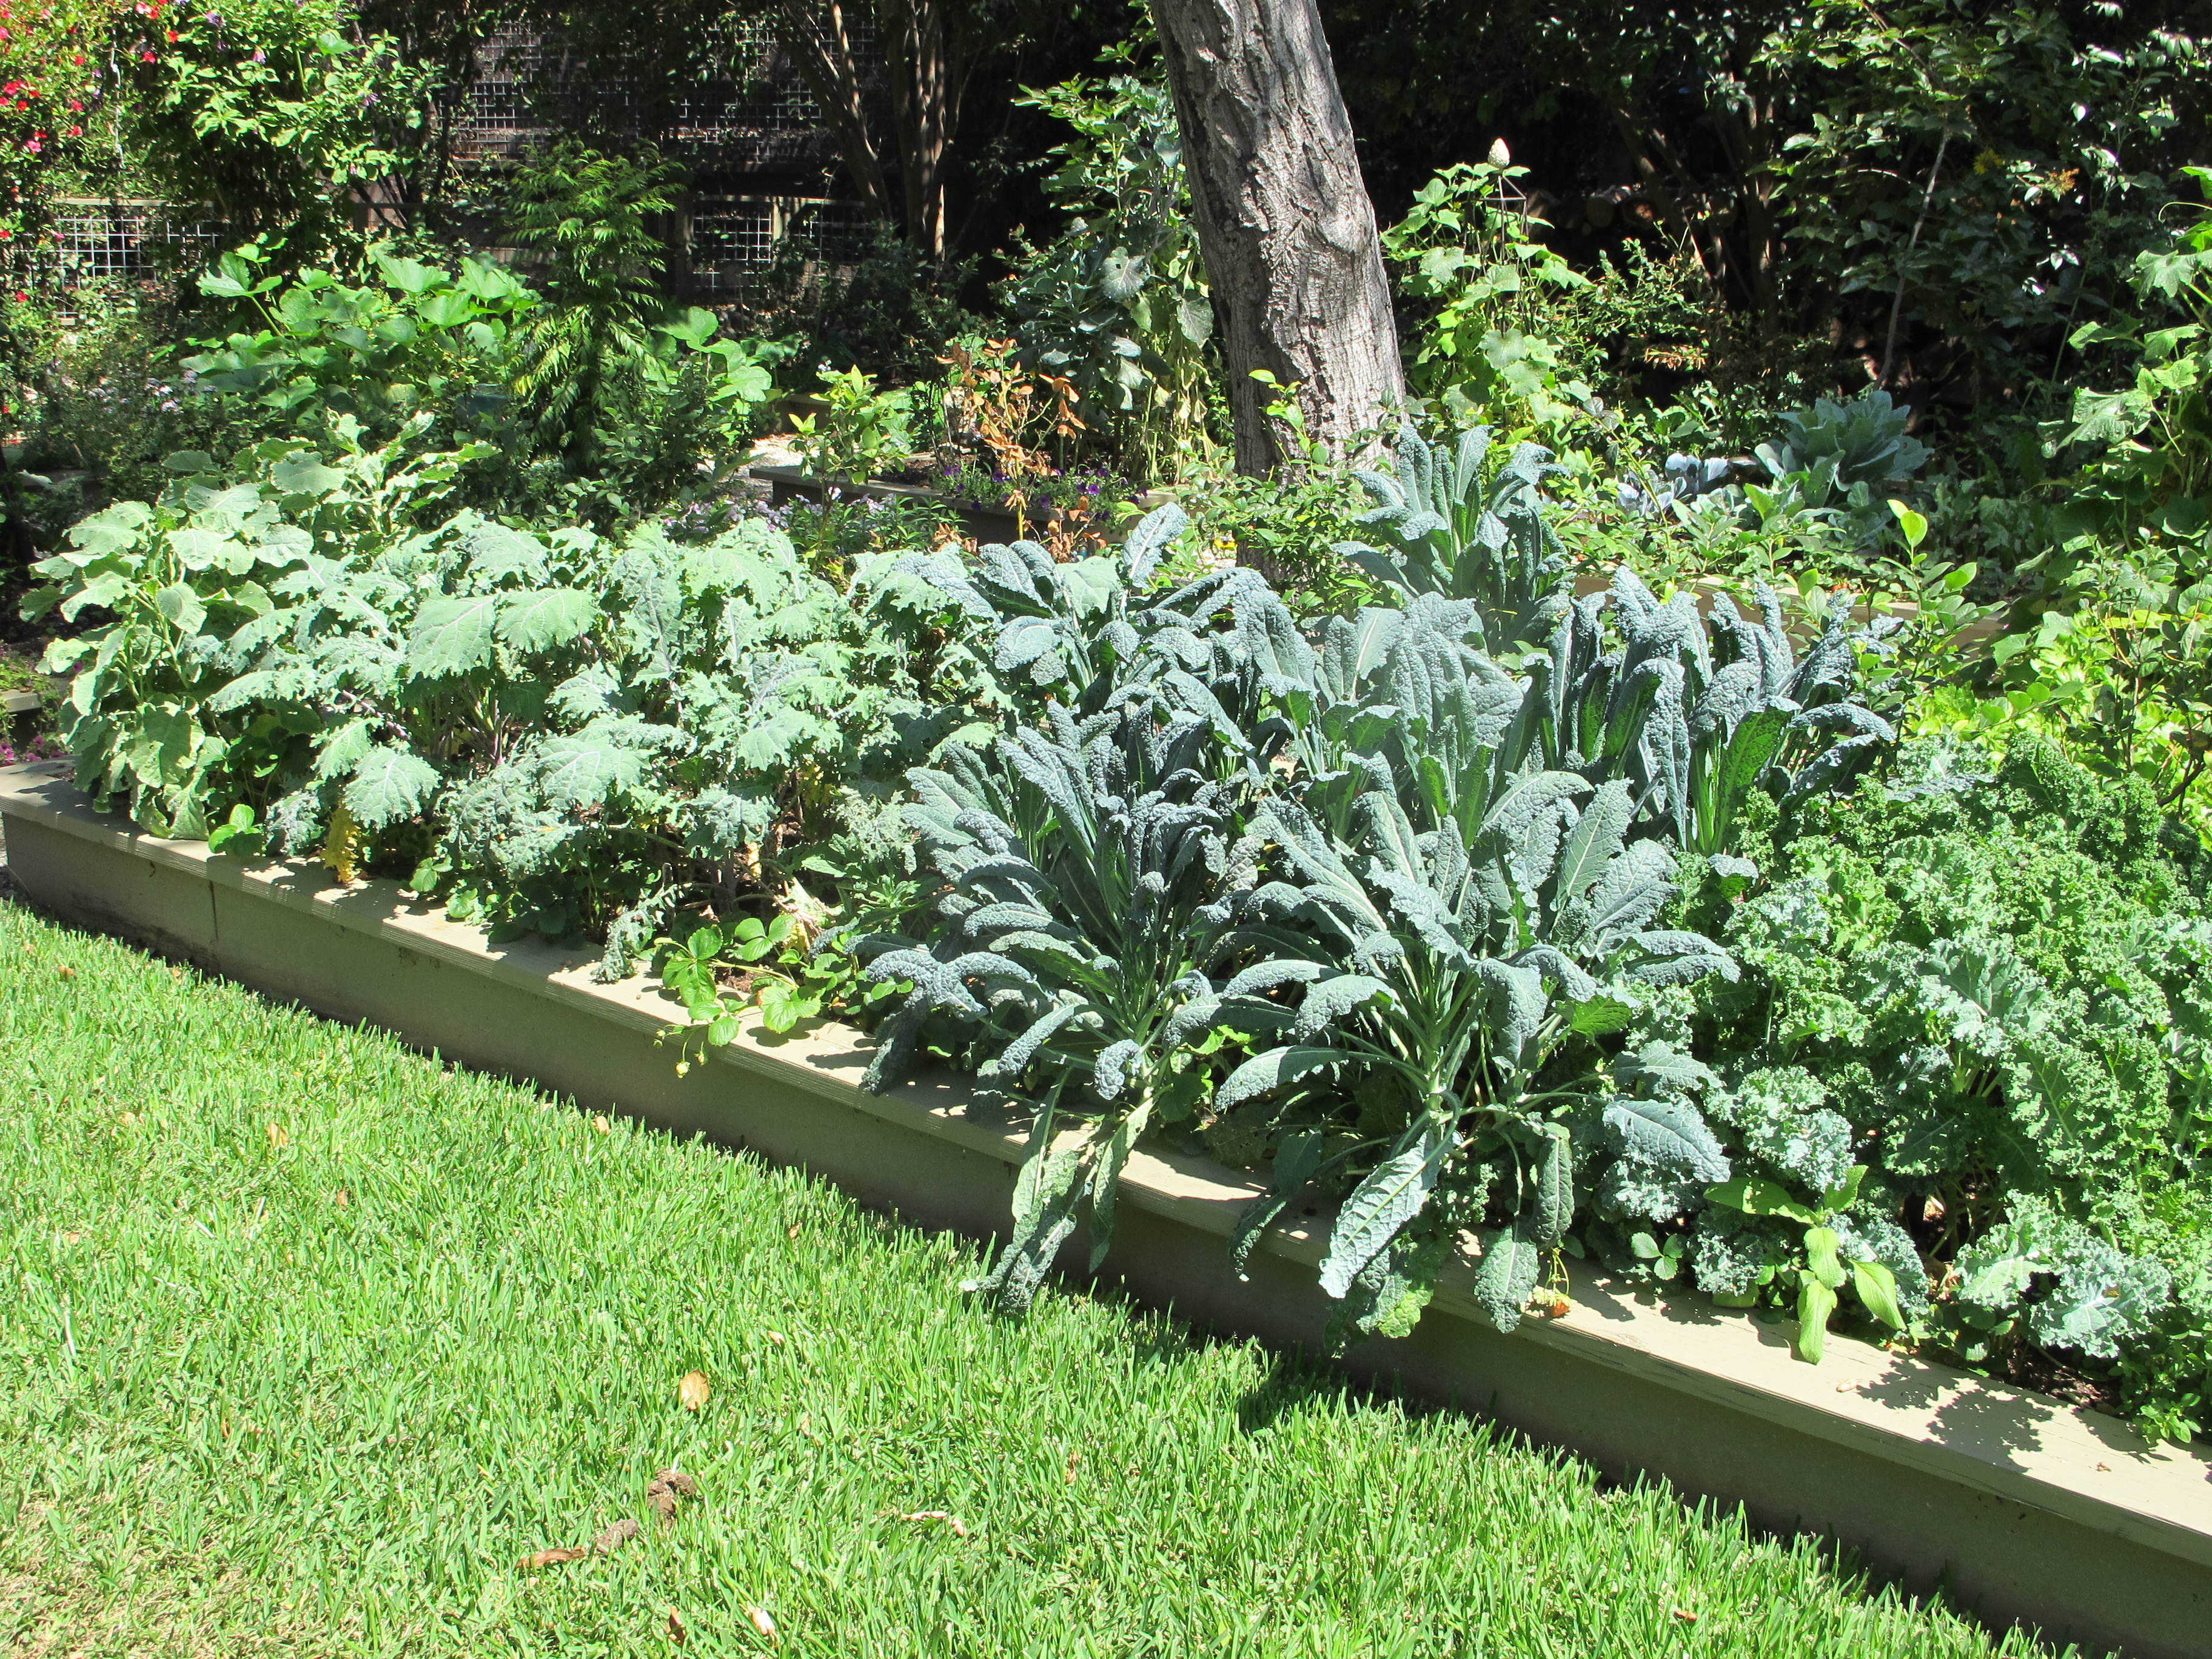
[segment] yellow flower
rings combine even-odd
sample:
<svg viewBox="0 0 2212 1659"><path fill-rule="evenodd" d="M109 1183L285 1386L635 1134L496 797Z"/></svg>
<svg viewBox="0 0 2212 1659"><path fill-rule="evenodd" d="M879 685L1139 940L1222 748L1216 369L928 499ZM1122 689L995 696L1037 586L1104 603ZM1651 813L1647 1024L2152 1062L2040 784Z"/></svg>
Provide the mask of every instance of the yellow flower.
<svg viewBox="0 0 2212 1659"><path fill-rule="evenodd" d="M1987 174L2002 171L2006 164L2006 159L1999 153L1993 149L1985 149L1975 158L1973 167L1977 174Z"/></svg>

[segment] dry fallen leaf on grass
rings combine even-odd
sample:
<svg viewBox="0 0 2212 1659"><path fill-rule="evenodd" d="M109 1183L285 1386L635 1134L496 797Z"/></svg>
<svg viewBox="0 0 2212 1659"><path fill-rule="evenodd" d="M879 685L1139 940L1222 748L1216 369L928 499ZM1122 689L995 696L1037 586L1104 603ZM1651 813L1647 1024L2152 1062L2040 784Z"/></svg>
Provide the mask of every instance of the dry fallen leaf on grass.
<svg viewBox="0 0 2212 1659"><path fill-rule="evenodd" d="M787 1236L788 1239L795 1240L800 1236L801 1227L798 1224L793 1223L787 1231Z"/></svg>
<svg viewBox="0 0 2212 1659"><path fill-rule="evenodd" d="M646 1501L661 1517L665 1523L672 1524L680 1499L699 1498L699 1489L696 1481L682 1471L672 1468L660 1470L645 1489Z"/></svg>
<svg viewBox="0 0 2212 1659"><path fill-rule="evenodd" d="M267 1127L267 1136L272 1147L281 1149L288 1145L290 1138L288 1130L277 1123L272 1121Z"/></svg>
<svg viewBox="0 0 2212 1659"><path fill-rule="evenodd" d="M635 1518L625 1516L611 1523L599 1533L593 1541L592 1553L601 1554L611 1553L641 1532L641 1524Z"/></svg>
<svg viewBox="0 0 2212 1659"><path fill-rule="evenodd" d="M666 1629L671 1638L677 1645L682 1645L687 1638L687 1629L678 1609L672 1607L667 1611Z"/></svg>
<svg viewBox="0 0 2212 1659"><path fill-rule="evenodd" d="M765 1609L757 1606L749 1606L746 1610L748 1617L755 1628L763 1637L772 1638L776 1634L776 1627L774 1620Z"/></svg>
<svg viewBox="0 0 2212 1659"><path fill-rule="evenodd" d="M946 1524L955 1535L965 1539L968 1535L968 1529L961 1520L946 1511L932 1510L911 1512L883 1511L885 1516L904 1522L941 1522Z"/></svg>
<svg viewBox="0 0 2212 1659"><path fill-rule="evenodd" d="M517 1564L518 1571L534 1571L547 1566L570 1563L596 1554L610 1554L639 1534L641 1526L635 1518L624 1517L610 1524L597 1535L591 1546L542 1550L520 1559Z"/></svg>
<svg viewBox="0 0 2212 1659"><path fill-rule="evenodd" d="M685 1373L679 1382L679 1401L684 1408L695 1412L702 1408L711 1396L711 1385L704 1374L696 1370Z"/></svg>
<svg viewBox="0 0 2212 1659"><path fill-rule="evenodd" d="M1077 1467L1080 1457L1079 1451L1070 1450L1066 1462L1064 1478L1064 1484L1071 1485L1074 1482Z"/></svg>
<svg viewBox="0 0 2212 1659"><path fill-rule="evenodd" d="M785 1345L786 1338L781 1333L773 1330L768 1330L765 1334L769 1342L774 1345L780 1346Z"/></svg>
<svg viewBox="0 0 2212 1659"><path fill-rule="evenodd" d="M521 1572L533 1572L548 1566L568 1563L586 1557L591 1552L580 1547L537 1551L522 1558L517 1563L517 1571Z"/></svg>
<svg viewBox="0 0 2212 1659"><path fill-rule="evenodd" d="M56 971L58 976L64 980L72 980L77 976L77 971L71 966L64 964L58 967Z"/></svg>
<svg viewBox="0 0 2212 1659"><path fill-rule="evenodd" d="M611 1123L608 1117L604 1114L593 1115L592 1127L599 1133L605 1134L611 1133Z"/></svg>

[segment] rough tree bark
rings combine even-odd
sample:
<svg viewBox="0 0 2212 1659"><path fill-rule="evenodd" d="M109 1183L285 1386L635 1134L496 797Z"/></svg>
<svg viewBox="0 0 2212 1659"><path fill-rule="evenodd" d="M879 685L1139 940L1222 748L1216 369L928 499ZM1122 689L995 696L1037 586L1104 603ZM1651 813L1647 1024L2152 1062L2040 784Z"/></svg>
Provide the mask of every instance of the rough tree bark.
<svg viewBox="0 0 2212 1659"><path fill-rule="evenodd" d="M1340 453L1404 395L1403 374L1376 225L1315 0L1152 0L1182 132L1201 252L1224 325L1223 340L1240 472L1261 474L1285 455L1264 409L1273 395L1249 376L1257 368L1296 383L1308 431Z"/></svg>
<svg viewBox="0 0 2212 1659"><path fill-rule="evenodd" d="M853 184L872 212L888 221L896 216L882 162L868 129L860 70L842 3L834 0L823 6L816 0L778 0L775 17L779 40L793 58L828 125Z"/></svg>
<svg viewBox="0 0 2212 1659"><path fill-rule="evenodd" d="M907 239L917 250L935 259L944 257L946 240L946 153L957 124L963 81L959 32L948 25L945 6L933 0L889 0L882 8L891 106L901 155Z"/></svg>

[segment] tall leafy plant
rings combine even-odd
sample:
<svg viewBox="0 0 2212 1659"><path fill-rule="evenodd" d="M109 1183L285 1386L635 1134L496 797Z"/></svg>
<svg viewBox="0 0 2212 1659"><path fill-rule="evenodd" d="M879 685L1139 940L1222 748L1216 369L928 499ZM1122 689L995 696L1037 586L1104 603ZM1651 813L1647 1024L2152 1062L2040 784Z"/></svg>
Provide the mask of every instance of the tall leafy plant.
<svg viewBox="0 0 2212 1659"><path fill-rule="evenodd" d="M679 170L647 147L637 158L604 153L564 139L526 167L511 185L508 235L520 246L537 251L545 261L544 284L548 304L520 331L515 388L543 431L586 459L605 387L623 363L648 349L650 329L666 307L658 286L666 264L666 246L650 221L673 210Z"/></svg>

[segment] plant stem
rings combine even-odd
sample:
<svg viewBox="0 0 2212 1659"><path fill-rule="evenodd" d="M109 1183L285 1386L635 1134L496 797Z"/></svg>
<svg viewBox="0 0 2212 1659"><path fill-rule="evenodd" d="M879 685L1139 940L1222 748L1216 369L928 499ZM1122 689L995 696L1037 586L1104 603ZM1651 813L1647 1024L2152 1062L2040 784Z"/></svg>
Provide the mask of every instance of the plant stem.
<svg viewBox="0 0 2212 1659"><path fill-rule="evenodd" d="M1890 379L1908 274L1906 264L1917 244L1932 204L1933 194L1951 136L1947 131L1943 136L1928 179L1919 214L1917 217L1898 276L1881 366L1875 386L1886 388Z"/></svg>

